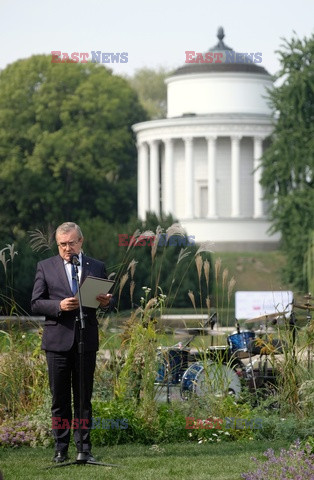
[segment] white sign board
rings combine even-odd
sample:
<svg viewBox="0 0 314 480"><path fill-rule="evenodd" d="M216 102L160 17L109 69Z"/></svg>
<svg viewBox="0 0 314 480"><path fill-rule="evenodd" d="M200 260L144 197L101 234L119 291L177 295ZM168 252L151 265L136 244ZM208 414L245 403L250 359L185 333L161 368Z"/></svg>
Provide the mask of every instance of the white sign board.
<svg viewBox="0 0 314 480"><path fill-rule="evenodd" d="M279 312L289 312L285 314L288 318L292 309L293 295L293 291L237 291L235 294L235 316L238 320L255 318L264 315Z"/></svg>

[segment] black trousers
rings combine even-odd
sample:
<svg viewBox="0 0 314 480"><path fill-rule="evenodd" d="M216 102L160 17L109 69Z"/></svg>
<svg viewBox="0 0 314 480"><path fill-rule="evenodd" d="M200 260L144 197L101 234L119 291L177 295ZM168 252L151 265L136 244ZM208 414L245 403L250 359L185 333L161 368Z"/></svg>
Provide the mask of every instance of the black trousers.
<svg viewBox="0 0 314 480"><path fill-rule="evenodd" d="M69 352L56 352L46 351L50 389L52 396L52 406L51 410L52 418L52 428L55 441L55 449L64 452L68 450L72 429L74 433L74 438L78 451L80 451L79 426L79 422L81 422L83 437L83 451L91 451L90 433L90 429L92 421L92 409L91 400L93 388L93 383L96 360L96 351L84 352L84 380L83 413L82 418L80 418L79 386L79 355L75 344ZM72 398L73 400L73 416L72 413Z"/></svg>

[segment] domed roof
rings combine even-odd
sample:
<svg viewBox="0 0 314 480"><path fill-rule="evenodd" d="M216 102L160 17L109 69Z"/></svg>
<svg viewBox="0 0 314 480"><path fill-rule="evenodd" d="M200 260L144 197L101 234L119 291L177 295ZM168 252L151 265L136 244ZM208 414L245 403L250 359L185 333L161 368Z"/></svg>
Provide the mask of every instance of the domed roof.
<svg viewBox="0 0 314 480"><path fill-rule="evenodd" d="M217 35L218 39L218 43L206 52L202 53L191 51L186 51L186 63L173 72L171 76L197 73L226 72L235 72L256 73L270 76L265 68L259 65L262 60L262 52L248 53L249 52L241 53L235 52L234 50L226 45L223 40L225 35L222 27L219 27Z"/></svg>

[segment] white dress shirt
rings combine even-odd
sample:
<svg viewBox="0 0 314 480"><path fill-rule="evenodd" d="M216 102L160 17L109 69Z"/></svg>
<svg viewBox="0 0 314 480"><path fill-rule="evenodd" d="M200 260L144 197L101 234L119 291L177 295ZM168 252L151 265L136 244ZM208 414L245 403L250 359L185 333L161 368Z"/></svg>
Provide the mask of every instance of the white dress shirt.
<svg viewBox="0 0 314 480"><path fill-rule="evenodd" d="M70 287L72 290L72 265L71 263L64 260L64 264ZM79 283L81 279L82 267L82 253L79 253L78 256L80 265L76 268L78 268L78 273Z"/></svg>

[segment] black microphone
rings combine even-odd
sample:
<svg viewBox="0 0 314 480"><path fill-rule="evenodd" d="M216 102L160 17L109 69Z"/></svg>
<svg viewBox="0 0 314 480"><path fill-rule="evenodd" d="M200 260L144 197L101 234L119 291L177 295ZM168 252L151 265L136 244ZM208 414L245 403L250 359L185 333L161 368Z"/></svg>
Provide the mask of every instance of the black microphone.
<svg viewBox="0 0 314 480"><path fill-rule="evenodd" d="M72 254L70 258L70 262L72 265L79 266L80 264L79 258L78 254Z"/></svg>
<svg viewBox="0 0 314 480"><path fill-rule="evenodd" d="M236 323L236 325L237 333L240 334L240 327L239 323L237 319L235 319Z"/></svg>

